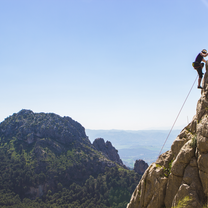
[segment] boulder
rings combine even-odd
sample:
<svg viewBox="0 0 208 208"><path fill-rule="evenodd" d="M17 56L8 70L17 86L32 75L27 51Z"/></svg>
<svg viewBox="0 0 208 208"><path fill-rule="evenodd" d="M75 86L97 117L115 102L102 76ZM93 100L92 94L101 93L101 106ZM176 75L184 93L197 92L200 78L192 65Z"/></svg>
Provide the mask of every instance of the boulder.
<svg viewBox="0 0 208 208"><path fill-rule="evenodd" d="M148 167L148 165L144 160L138 159L140 160L136 160L134 166L134 171L141 175L143 175L143 174Z"/></svg>

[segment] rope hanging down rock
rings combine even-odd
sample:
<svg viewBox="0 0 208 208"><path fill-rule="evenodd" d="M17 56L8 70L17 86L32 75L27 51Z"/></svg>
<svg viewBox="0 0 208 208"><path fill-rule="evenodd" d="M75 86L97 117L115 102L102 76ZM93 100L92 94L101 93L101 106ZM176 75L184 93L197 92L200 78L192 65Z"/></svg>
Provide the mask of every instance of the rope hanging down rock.
<svg viewBox="0 0 208 208"><path fill-rule="evenodd" d="M196 81L198 77L198 74L188 94L179 112L172 126L171 130L170 130L168 135L162 147L158 156L158 159L160 155L169 137L169 135L170 135L175 124L183 108L191 92L193 87L194 86Z"/></svg>

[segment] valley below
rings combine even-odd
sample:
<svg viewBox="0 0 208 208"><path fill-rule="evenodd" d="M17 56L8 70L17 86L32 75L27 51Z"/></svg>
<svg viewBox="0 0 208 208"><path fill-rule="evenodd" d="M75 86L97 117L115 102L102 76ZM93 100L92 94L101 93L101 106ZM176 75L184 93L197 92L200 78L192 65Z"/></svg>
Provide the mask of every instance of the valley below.
<svg viewBox="0 0 208 208"><path fill-rule="evenodd" d="M153 162L155 162L164 143L169 133L169 130L140 130L136 131L120 130L94 130L86 129L86 134L92 143L96 138L102 138L106 141L110 141L114 147L118 150L118 153L124 164L128 167L133 168L134 164L136 160L141 159L145 161L149 165ZM181 130L177 129L172 131L161 153L167 152L166 151L170 150L172 144Z"/></svg>

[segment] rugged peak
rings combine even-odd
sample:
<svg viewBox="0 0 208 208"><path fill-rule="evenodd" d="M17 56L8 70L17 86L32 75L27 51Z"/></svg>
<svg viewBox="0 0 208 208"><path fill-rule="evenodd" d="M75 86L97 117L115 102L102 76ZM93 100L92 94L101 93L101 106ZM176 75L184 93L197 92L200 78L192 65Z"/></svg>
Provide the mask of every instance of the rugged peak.
<svg viewBox="0 0 208 208"><path fill-rule="evenodd" d="M144 160L138 159L140 160L136 160L134 166L134 171L138 173L139 175L143 175L143 174L148 167L148 165Z"/></svg>
<svg viewBox="0 0 208 208"><path fill-rule="evenodd" d="M25 115L30 114L34 114L33 111L25 109L23 109L17 113L20 115Z"/></svg>
<svg viewBox="0 0 208 208"><path fill-rule="evenodd" d="M208 61L206 64L206 72L203 81L203 90L201 90L201 97L197 104L196 114L190 124L187 125L180 133L173 143L170 150L159 156L156 162L151 164L144 174L133 194L127 208L139 208L143 207L154 208L160 208L164 207L169 208L174 207L187 196L188 200L186 207L191 208L200 208L206 205L208 196L208 165L207 161L208 157Z"/></svg>
<svg viewBox="0 0 208 208"><path fill-rule="evenodd" d="M19 138L16 139L22 140L28 143L32 143L37 140L43 138L48 138L53 139L60 143L65 144L70 144L74 142L78 142L90 144L88 137L86 136L84 127L80 124L69 117L62 117L53 113L34 113L30 110L24 110L24 109L19 112L14 114L3 121L0 125L0 136L3 137L9 136L11 138L14 136Z"/></svg>
<svg viewBox="0 0 208 208"><path fill-rule="evenodd" d="M98 138L94 140L93 145L97 150L102 152L106 157L115 162L119 164L119 165L123 165L123 164L122 160L121 160L117 150L113 147L110 141L105 142L103 138Z"/></svg>
<svg viewBox="0 0 208 208"><path fill-rule="evenodd" d="M95 147L95 148L100 150L101 149L105 146L105 142L103 138L98 138L94 140L93 144Z"/></svg>

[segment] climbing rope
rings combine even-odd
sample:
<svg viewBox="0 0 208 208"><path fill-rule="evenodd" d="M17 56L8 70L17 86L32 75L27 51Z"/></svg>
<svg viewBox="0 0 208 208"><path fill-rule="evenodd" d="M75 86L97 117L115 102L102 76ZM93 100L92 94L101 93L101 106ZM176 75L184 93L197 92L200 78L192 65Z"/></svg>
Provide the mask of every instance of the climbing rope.
<svg viewBox="0 0 208 208"><path fill-rule="evenodd" d="M196 81L198 77L198 74L188 94L179 112L176 118L170 131L162 147L158 156L158 159L160 155L169 137L169 135L170 135L175 124L183 108L191 92L193 87L194 86Z"/></svg>

